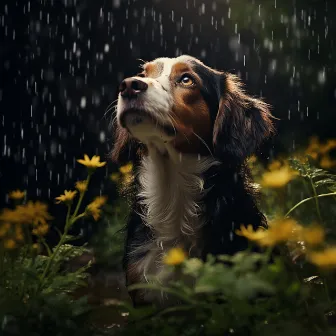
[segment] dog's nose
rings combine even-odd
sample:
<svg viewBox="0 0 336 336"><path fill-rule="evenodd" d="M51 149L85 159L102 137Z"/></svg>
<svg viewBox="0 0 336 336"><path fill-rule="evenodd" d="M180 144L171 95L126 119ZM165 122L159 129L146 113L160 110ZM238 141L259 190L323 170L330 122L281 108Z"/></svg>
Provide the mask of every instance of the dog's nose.
<svg viewBox="0 0 336 336"><path fill-rule="evenodd" d="M126 78L126 79L122 81L119 87L119 91L121 95L122 96L126 98L134 98L140 93L147 90L148 86L148 84L140 80L133 78Z"/></svg>

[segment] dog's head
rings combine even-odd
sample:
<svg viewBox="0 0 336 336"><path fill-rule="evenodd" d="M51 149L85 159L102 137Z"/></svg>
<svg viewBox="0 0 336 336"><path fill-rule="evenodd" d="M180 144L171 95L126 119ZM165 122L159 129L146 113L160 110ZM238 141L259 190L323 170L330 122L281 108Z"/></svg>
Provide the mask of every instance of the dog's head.
<svg viewBox="0 0 336 336"><path fill-rule="evenodd" d="M163 154L171 147L182 153L206 155L212 155L221 160L229 159L239 163L244 161L246 157L252 154L261 143L265 139L273 132L272 118L267 104L260 100L247 95L243 90L238 77L228 73L215 70L205 65L201 61L189 56L182 56L175 58L160 58L144 64L142 72L133 77L127 78L120 84L117 111L116 139L111 158L116 162L131 142L144 147L154 146Z"/></svg>

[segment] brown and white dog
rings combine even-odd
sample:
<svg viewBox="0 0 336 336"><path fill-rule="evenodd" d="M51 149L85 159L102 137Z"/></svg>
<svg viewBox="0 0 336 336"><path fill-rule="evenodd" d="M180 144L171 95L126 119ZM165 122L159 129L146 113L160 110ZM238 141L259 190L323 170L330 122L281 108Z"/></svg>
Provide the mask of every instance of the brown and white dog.
<svg viewBox="0 0 336 336"><path fill-rule="evenodd" d="M116 139L112 155L113 160L119 162L128 155L127 159L133 159L136 171L132 199L132 209L127 226L127 236L124 261L127 285L148 281L148 274L160 278L164 270L163 257L172 247L180 246L193 257L203 258L208 254L232 254L246 248L247 243L245 239L234 234L241 224L252 224L255 228L266 223L255 202L255 192L245 160L273 131L272 117L267 104L244 93L239 79L234 75L212 69L191 56L182 56L175 58L160 58L144 64L142 72L133 77L127 78L120 84L116 117L117 124L115 129ZM147 302L165 303L165 298L148 292L130 292L135 305ZM132 155L136 150L137 156Z"/></svg>

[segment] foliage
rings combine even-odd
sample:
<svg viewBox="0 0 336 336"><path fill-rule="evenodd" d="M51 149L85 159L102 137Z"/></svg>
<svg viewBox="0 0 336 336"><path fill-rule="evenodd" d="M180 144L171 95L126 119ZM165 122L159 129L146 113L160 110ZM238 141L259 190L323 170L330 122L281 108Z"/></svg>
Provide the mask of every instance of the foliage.
<svg viewBox="0 0 336 336"><path fill-rule="evenodd" d="M115 292L115 299L109 299L99 306L90 304L86 297L76 296L76 291L88 283L90 263L74 270L67 265L87 251L88 245L74 246L71 242L78 237L70 235L70 230L78 220L91 217L99 223L100 229L89 245L93 248L97 266L107 272L120 272L124 237L123 229L125 216L130 209L124 198L117 199L114 204L105 205L106 198L100 195L83 208L81 204L92 174L102 163L96 158L91 160L87 157L80 162L88 167L88 180L76 182L76 190L66 191L55 200L68 208L64 229L56 246L49 248L44 237L50 228L57 230L52 224L52 218L43 203L25 201L25 192L16 191L8 194L16 205L13 209L4 209L0 216L1 255L0 302L1 329L4 335L43 335L49 333L53 335L178 335L292 335L334 335L336 331L335 314L336 290L334 279L336 265L335 226L336 175L333 170L336 166L332 160L322 160L335 145L334 140L316 146L316 138L307 150L299 152L292 158L278 158L265 167L253 156L248 162L255 179L261 186L260 206L266 215L270 226L268 230L259 229L255 231L250 227L242 227L235 233L248 237L252 248L231 256L208 257L205 261L194 258L188 259L187 253L179 248L171 250L163 259L166 264L166 275L179 274L165 285L150 277L149 282L131 286L129 290L150 290L169 296L171 304L163 307L148 306L134 309L128 302L120 301ZM132 167L129 163L110 176L111 181L122 191L134 177ZM254 243L265 248L259 253L251 252ZM107 316L109 321L102 326L97 322L101 316Z"/></svg>
<svg viewBox="0 0 336 336"><path fill-rule="evenodd" d="M86 189L94 170L104 164L95 157L90 161L82 161L88 168L88 175L86 181L76 185L78 191L65 191L63 195L56 198L56 203L64 203L67 207L67 213L63 233L49 224L52 218L48 212L46 204L39 202L25 201L25 193L20 191L10 192L9 197L15 203L13 208L4 209L0 215L1 238L0 243L0 315L1 335L92 335L91 326L88 322L88 314L94 309L88 304L86 296L76 300L72 295L76 289L86 284L90 263L74 271L70 270L67 266L73 259L79 257L87 250L86 246L74 246L68 243L76 239L76 237L69 235L69 231L80 218L91 216L98 218L105 199L99 196L92 202L86 206L84 211L80 213L81 205ZM52 248L47 243L45 237L51 227L59 232L59 240L56 246ZM79 197L73 211L74 200L79 191Z"/></svg>
<svg viewBox="0 0 336 336"><path fill-rule="evenodd" d="M271 74L275 69L292 76L291 81L291 85L295 84L302 78L311 83L324 83L326 79L326 69L332 69L336 56L333 46L332 36L334 27L328 26L329 20L334 16L334 8L332 3L327 1L308 0L286 1L276 1L262 0L257 2L248 0L221 0L226 2L230 8L229 17L231 19L232 25L236 25L235 30L239 33L245 29L251 30L255 33L257 48L263 50L275 58L270 61L269 68Z"/></svg>
<svg viewBox="0 0 336 336"><path fill-rule="evenodd" d="M93 238L91 242L95 252L96 263L102 268L113 270L121 270L122 262L122 257L124 245L124 238L125 214L129 212L129 207L125 199L119 198L111 205L106 205L105 210L105 215L99 224L98 233Z"/></svg>
<svg viewBox="0 0 336 336"><path fill-rule="evenodd" d="M256 244L268 247L264 252L254 253L250 250L238 253L233 256L221 256L216 260L210 255L205 262L198 259L186 259L180 250L172 251L167 256L167 272L180 274L179 280L171 281L164 286L153 277L149 283L133 285L128 290L154 290L175 298L177 304L164 308L149 307L136 309L123 305L119 306L122 312L129 311L129 321L126 327L112 334L129 335L219 335L320 335L334 335L336 331L335 317L335 301L336 289L333 278L336 265L335 233L333 228L335 224L336 176L332 170L336 165L329 165L328 170L322 168L323 162L318 155L311 156L311 147L304 151L298 152L292 159L280 158L263 167L254 156L249 161L255 178L262 186L261 207L268 217L270 227L267 231L241 227L237 234L245 235L251 242L251 247ZM326 149L319 146L323 156Z"/></svg>

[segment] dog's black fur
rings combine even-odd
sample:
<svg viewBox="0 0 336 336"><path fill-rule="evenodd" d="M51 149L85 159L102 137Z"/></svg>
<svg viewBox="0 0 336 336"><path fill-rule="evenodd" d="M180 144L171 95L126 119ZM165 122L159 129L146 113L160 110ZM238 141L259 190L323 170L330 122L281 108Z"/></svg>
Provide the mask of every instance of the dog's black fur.
<svg viewBox="0 0 336 336"><path fill-rule="evenodd" d="M204 175L205 189L212 187L202 201L205 206L204 216L206 220L202 234L202 254L204 259L208 253L215 255L224 254L231 255L248 247L248 243L246 239L235 234L235 230L239 229L241 225L252 225L255 229L260 226L267 227L264 215L259 210L257 204L257 191L253 185L249 169L245 161L274 130L271 115L267 104L244 93L238 78L230 74L216 71L195 61L194 66L203 83L202 94L210 109L213 128L213 140L210 146L215 158L220 161L221 165L212 167ZM152 233L149 227L145 226L139 214L143 212L137 195L138 181L135 179L131 194L132 209L127 224L127 236L125 248L124 265L125 269L135 262L129 255L134 245L138 246L143 244L151 238ZM126 140L122 139L123 143L116 146L113 153L114 160L133 160L136 169L139 163L139 145L132 148L124 145ZM121 134L119 129L119 139L127 134ZM131 279L127 279L128 284Z"/></svg>

